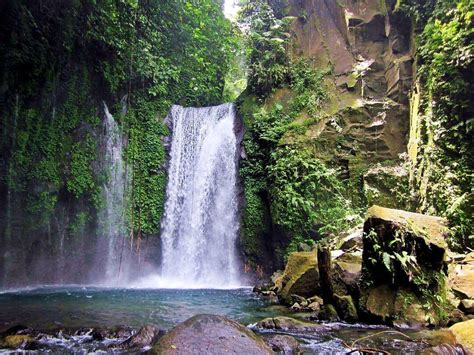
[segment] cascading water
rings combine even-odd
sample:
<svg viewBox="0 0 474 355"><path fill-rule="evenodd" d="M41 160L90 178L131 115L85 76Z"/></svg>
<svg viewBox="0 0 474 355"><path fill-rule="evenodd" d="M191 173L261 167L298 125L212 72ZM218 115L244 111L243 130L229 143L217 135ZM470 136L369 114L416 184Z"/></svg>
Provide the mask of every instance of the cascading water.
<svg viewBox="0 0 474 355"><path fill-rule="evenodd" d="M123 274L126 269L121 263L124 263L124 249L123 245L125 236L124 213L124 197L126 182L126 176L123 159L123 138L122 131L104 103L105 121L105 164L108 174L108 178L104 186L105 204L103 214L103 231L107 238L107 243L105 273L107 283L113 283L123 278Z"/></svg>
<svg viewBox="0 0 474 355"><path fill-rule="evenodd" d="M236 246L239 227L237 186L238 143L234 127L236 120L235 110L233 104L224 104L219 106L203 108L184 108L180 106L173 106L167 119L172 129L172 134L168 182L166 196L165 213L162 222L162 274L160 287L211 287L215 288L239 286L239 270Z"/></svg>

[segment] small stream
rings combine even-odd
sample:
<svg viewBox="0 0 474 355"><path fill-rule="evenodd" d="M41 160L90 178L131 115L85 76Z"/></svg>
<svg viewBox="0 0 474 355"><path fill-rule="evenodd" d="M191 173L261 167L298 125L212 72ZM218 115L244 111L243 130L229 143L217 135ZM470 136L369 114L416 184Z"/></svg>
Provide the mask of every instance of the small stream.
<svg viewBox="0 0 474 355"><path fill-rule="evenodd" d="M135 330L146 324L154 324L165 331L196 314L206 313L223 315L247 325L251 325L266 317L287 316L294 316L298 314L291 314L283 307L271 303L258 297L249 289L216 290L210 289L181 290L163 289L130 289L67 286L63 287L41 287L0 293L0 333L19 324L44 332L38 350L58 352L65 351L107 351L109 345L122 341ZM350 345L359 338L368 337L360 343L367 348L382 349L391 353L419 353L424 349L447 341L442 332L428 331L404 331L405 337L389 328L381 326L353 325L341 323L326 323L320 330L313 332L293 332L253 329L265 336L276 333L293 335L301 342L303 353L346 353ZM116 336L94 341L92 328L99 329L122 329L115 332Z"/></svg>

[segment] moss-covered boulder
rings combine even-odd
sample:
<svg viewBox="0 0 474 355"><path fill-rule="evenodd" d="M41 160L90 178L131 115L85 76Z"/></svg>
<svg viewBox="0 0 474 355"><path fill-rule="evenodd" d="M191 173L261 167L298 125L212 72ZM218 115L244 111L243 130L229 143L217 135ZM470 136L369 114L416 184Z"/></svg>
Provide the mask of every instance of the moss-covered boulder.
<svg viewBox="0 0 474 355"><path fill-rule="evenodd" d="M14 335L8 335L0 339L0 348L7 348L18 349L18 348L26 346L34 341L33 337L30 335L16 334Z"/></svg>
<svg viewBox="0 0 474 355"><path fill-rule="evenodd" d="M449 328L455 337L457 342L463 346L467 350L471 353L474 353L474 319L467 321L458 323L454 325Z"/></svg>
<svg viewBox="0 0 474 355"><path fill-rule="evenodd" d="M447 232L447 224L445 219L426 215L385 208L378 206L373 206L369 211L369 216L364 225L363 246L362 288L361 307L366 314L373 316L385 322L395 322L399 324L408 325L441 324L449 315L451 307L447 301L446 272L447 268L446 257L447 246L445 239Z"/></svg>
<svg viewBox="0 0 474 355"><path fill-rule="evenodd" d="M340 318L348 322L355 323L358 319L358 314L352 298L350 295L342 295L334 294L334 301L337 312Z"/></svg>
<svg viewBox="0 0 474 355"><path fill-rule="evenodd" d="M282 278L280 297L285 301L291 302L291 295L294 294L305 297L311 297L317 293L319 282L319 275L317 267L317 254L315 250L311 252L298 252L290 254Z"/></svg>
<svg viewBox="0 0 474 355"><path fill-rule="evenodd" d="M388 285L381 285L363 290L360 301L360 305L363 312L372 320L395 325L404 328L415 328L427 325L431 323L437 324L438 322L436 311L424 309L422 300L414 293L406 289L402 289L395 287L391 287Z"/></svg>
<svg viewBox="0 0 474 355"><path fill-rule="evenodd" d="M178 325L172 329L159 340L157 344L153 346L151 354L201 354L205 353L216 354L232 353L237 354L243 353L250 354L273 354L271 348L266 345L263 340L250 330L236 322L221 316L211 315L197 315Z"/></svg>

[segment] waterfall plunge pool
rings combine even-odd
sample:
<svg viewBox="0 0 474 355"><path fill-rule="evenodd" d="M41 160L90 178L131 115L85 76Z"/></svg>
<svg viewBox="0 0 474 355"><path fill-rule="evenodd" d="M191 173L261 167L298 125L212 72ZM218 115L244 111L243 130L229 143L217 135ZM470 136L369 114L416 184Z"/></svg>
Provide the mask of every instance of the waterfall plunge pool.
<svg viewBox="0 0 474 355"><path fill-rule="evenodd" d="M249 289L194 289L190 290L176 289L139 289L107 288L76 286L47 286L25 290L11 291L0 293L0 332L19 324L39 330L51 335L42 339L40 350L57 352L96 351L124 339L107 339L107 343L94 341L86 336L65 336L68 329L71 334L77 329L92 328L115 328L119 326L137 329L146 324L153 324L165 330L197 314L219 314L236 320L243 324L248 325L267 317L286 316L298 317L295 313L289 314L286 308L276 305L258 297ZM431 331L404 331L412 340L395 333L387 333L392 329L382 326L352 325L340 323L328 323L321 331L300 333L270 330L260 331L263 336L270 334L288 334L296 337L302 345L303 353L344 353L348 350L345 344L350 344L357 339L370 336L365 342L366 346L394 353L418 353L422 350L442 342L444 338Z"/></svg>

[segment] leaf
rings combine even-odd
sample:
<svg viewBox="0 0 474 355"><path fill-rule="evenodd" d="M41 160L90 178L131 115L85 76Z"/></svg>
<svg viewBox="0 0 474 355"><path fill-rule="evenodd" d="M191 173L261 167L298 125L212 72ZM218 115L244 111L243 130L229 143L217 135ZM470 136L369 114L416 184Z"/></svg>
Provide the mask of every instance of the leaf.
<svg viewBox="0 0 474 355"><path fill-rule="evenodd" d="M392 264L391 259L393 257L389 254L385 252L384 252L382 256L382 259L384 264L388 271L392 271Z"/></svg>

